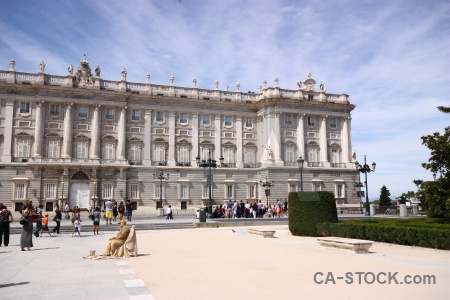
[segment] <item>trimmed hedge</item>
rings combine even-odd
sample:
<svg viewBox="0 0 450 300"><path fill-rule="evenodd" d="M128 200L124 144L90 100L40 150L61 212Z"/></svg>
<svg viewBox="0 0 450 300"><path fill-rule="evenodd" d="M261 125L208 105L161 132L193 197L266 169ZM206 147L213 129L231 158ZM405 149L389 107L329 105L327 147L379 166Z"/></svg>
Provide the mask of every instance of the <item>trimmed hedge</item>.
<svg viewBox="0 0 450 300"><path fill-rule="evenodd" d="M322 191L320 192L293 192L289 193L288 201L289 213L289 230L293 235L308 236L317 236L316 224L324 222L338 222L337 212L334 194L330 192Z"/></svg>
<svg viewBox="0 0 450 300"><path fill-rule="evenodd" d="M426 222L414 221L408 222L407 220L385 221L359 221L354 220L350 221L341 221L337 223L321 223L316 226L318 236L331 236L362 239L404 245L416 246L441 249L446 250L450 250L450 226L446 224L436 224L432 221L428 223L424 220Z"/></svg>

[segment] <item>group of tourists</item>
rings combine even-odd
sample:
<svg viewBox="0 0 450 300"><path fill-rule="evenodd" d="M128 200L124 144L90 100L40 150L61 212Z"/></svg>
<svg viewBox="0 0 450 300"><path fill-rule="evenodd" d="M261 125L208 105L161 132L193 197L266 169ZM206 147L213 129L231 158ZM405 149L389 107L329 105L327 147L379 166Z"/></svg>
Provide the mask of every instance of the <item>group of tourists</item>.
<svg viewBox="0 0 450 300"><path fill-rule="evenodd" d="M41 238L43 233L48 233L50 236L60 234L60 229L63 211L67 220L71 219L73 227L73 231L72 236L81 236L81 228L82 220L80 207L74 206L70 209L67 203L62 211L57 204L54 212L53 221L57 224L50 232L49 225L49 214L44 212L44 205L33 206L32 201L26 201L23 205L21 210L20 223L22 227L20 242L21 251L30 250L33 246L33 236ZM93 229L94 235L98 235L101 218L105 218L107 224L111 224L116 221L117 216L119 219L119 224L126 215L127 221L131 221L132 213L132 208L131 201L127 199L126 203L121 202L119 203L108 200L103 204L103 211L97 206L94 210L89 209L89 217L93 222ZM9 210L0 201L0 245L8 246L10 235L10 224L13 220L13 213ZM34 222L36 225L34 229Z"/></svg>
<svg viewBox="0 0 450 300"><path fill-rule="evenodd" d="M288 204L286 199L277 199L277 202L267 206L263 204L261 200L255 201L252 205L247 201L245 204L241 199L240 201L234 200L230 200L224 205L220 205L215 207L213 211L213 217L216 218L268 218L283 217L287 216Z"/></svg>

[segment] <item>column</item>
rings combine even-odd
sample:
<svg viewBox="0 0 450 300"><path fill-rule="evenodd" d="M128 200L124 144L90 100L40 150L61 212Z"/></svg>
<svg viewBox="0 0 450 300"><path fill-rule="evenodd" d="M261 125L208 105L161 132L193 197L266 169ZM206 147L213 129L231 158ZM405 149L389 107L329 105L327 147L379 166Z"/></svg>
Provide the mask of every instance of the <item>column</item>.
<svg viewBox="0 0 450 300"><path fill-rule="evenodd" d="M327 157L327 145L326 126L326 121L328 116L321 116L322 120L321 119L320 134L320 162L324 164L324 167L327 162L328 162Z"/></svg>
<svg viewBox="0 0 450 300"><path fill-rule="evenodd" d="M176 139L175 141L176 135L175 128L176 116L175 112L169 112L169 139L168 160L168 166L175 166L176 164L175 153L175 149Z"/></svg>
<svg viewBox="0 0 450 300"><path fill-rule="evenodd" d="M11 155L12 145L13 121L14 111L14 100L7 100L6 103L5 114L5 118L4 141L3 148L2 161L5 162L11 162L12 154Z"/></svg>
<svg viewBox="0 0 450 300"><path fill-rule="evenodd" d="M299 158L300 156L304 159L307 160L305 156L304 149L305 151L304 136L304 118L305 114L301 114L303 113L299 114L297 130L297 142L298 154Z"/></svg>
<svg viewBox="0 0 450 300"><path fill-rule="evenodd" d="M66 106L65 116L64 121L63 140L62 153L61 157L64 158L71 158L72 149L73 135L73 119L72 115L73 103L68 103Z"/></svg>
<svg viewBox="0 0 450 300"><path fill-rule="evenodd" d="M192 143L191 162L191 166L196 166L196 158L199 153L199 135L198 131L199 123L199 118L198 120L199 114L197 113L193 113L192 116Z"/></svg>
<svg viewBox="0 0 450 300"><path fill-rule="evenodd" d="M43 101L36 101L36 105L37 105L36 109L35 130L35 136L33 157L42 157L43 127Z"/></svg>
<svg viewBox="0 0 450 300"><path fill-rule="evenodd" d="M263 122L262 126L263 130L263 138L262 136L263 144L263 152L262 161L266 163L268 160L268 147L270 146L269 143L269 132L270 128L268 114L266 113L262 116Z"/></svg>
<svg viewBox="0 0 450 300"><path fill-rule="evenodd" d="M215 147L214 158L211 158L218 162L221 155L221 131L221 115L215 115L215 143L214 141Z"/></svg>
<svg viewBox="0 0 450 300"><path fill-rule="evenodd" d="M347 125L348 131L347 129L348 137L348 154L351 155L353 154L352 144L351 131L352 133L351 126L351 122L352 118L350 117L348 117L347 120ZM352 162L356 160L352 158L353 159L349 159L350 162Z"/></svg>
<svg viewBox="0 0 450 300"><path fill-rule="evenodd" d="M272 140L274 151L274 156L276 164L281 166L285 165L281 158L281 132L280 119L282 114L280 113L275 112L273 119L274 120L273 135L273 142Z"/></svg>
<svg viewBox="0 0 450 300"><path fill-rule="evenodd" d="M152 126L151 128L152 122L152 110L145 110L144 115L145 126L144 133L145 131L144 139L144 143L143 152L144 150L143 157L143 165L147 166L151 166L151 152L152 144L151 146L152 134Z"/></svg>
<svg viewBox="0 0 450 300"><path fill-rule="evenodd" d="M256 162L262 162L265 151L264 150L264 144L265 146L264 137L264 121L263 117L259 115L257 118L257 145Z"/></svg>
<svg viewBox="0 0 450 300"><path fill-rule="evenodd" d="M99 159L100 157L100 130L99 117L99 113L100 105L95 105L92 120L91 135L92 145L90 149L90 158L93 159Z"/></svg>
<svg viewBox="0 0 450 300"><path fill-rule="evenodd" d="M341 140L342 158L342 162L344 163L348 163L349 161L349 152L348 135L348 131L347 118L344 117L342 120L343 120L343 122L341 130Z"/></svg>
<svg viewBox="0 0 450 300"><path fill-rule="evenodd" d="M236 148L237 146L236 153L236 164L237 168L243 168L243 130L242 117L237 115L236 120Z"/></svg>
<svg viewBox="0 0 450 300"><path fill-rule="evenodd" d="M116 156L118 160L124 160L126 159L125 155L126 135L125 121L126 115L126 108L128 107L124 106L126 107L121 107L121 109L118 124L118 144Z"/></svg>

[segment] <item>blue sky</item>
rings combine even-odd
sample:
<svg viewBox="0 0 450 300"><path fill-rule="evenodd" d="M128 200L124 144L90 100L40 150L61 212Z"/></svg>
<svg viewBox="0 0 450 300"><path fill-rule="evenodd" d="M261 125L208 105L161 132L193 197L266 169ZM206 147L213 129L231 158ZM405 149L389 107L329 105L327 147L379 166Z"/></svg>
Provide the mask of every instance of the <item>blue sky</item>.
<svg viewBox="0 0 450 300"><path fill-rule="evenodd" d="M236 82L240 82L242 91L256 91L265 78L271 87L278 76L280 88L295 89L297 80L305 80L309 71L317 82L323 82L330 93L347 93L356 108L352 114L352 142L360 163L365 153L369 163L377 162L377 170L369 175L369 197L379 197L381 185L386 185L393 196L408 190L416 190L413 179L432 179L431 174L421 167L421 163L427 161L430 152L421 144L420 136L439 131L450 125L450 116L437 111L436 106L443 105L450 106L450 1L292 1L274 0L236 1L232 0L100 1L65 0L51 1L0 0L0 69L7 70L11 59L16 59L16 71L36 73L40 59L46 62L46 73L66 76L68 64L78 65L85 53L92 69L100 64L103 79L120 80L121 68L126 68L129 82L145 82L145 73L149 73L154 84L168 84L171 75L175 76L175 85L191 87L193 78L197 79L199 88L213 89L215 79L220 83L219 88L234 90Z"/></svg>

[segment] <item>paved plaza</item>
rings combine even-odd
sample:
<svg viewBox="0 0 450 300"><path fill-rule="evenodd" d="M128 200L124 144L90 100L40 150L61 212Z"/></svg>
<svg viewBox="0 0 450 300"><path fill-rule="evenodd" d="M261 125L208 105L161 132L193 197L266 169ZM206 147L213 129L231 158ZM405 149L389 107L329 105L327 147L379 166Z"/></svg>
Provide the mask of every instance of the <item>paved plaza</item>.
<svg viewBox="0 0 450 300"><path fill-rule="evenodd" d="M275 238L271 239L248 235L246 226L137 231L139 256L134 258L103 260L82 259L93 249L98 254L103 253L108 239L116 233L103 231L107 226L102 224L100 236L95 236L90 232L82 231L82 237L72 237L68 232L53 237L33 238L34 246L31 251L19 251L20 234L12 234L9 247L0 247L0 299L204 299L426 299L447 299L450 289L450 251L394 245L382 243L374 243L370 254L357 254L321 249L314 238L291 236L286 225L274 225L259 227L276 231ZM433 275L437 284L402 284L405 275ZM141 222L199 222L191 217L184 217L171 221L160 218L151 220L136 220L130 224ZM389 285L383 273L398 273ZM373 275L380 277L372 283ZM349 283L350 273L353 282ZM361 276L356 272L365 272Z"/></svg>

